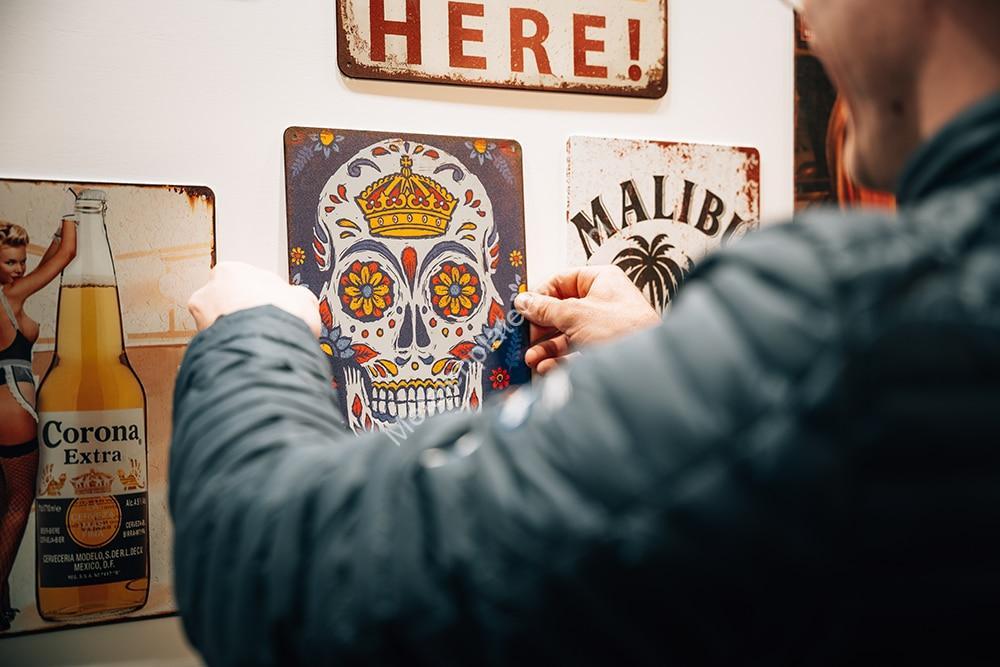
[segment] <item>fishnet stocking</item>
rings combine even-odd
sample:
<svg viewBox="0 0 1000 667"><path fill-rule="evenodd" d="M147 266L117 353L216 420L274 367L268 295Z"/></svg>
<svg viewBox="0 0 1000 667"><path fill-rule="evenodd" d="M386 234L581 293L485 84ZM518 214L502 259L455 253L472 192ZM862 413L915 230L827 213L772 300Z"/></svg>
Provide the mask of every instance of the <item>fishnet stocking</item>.
<svg viewBox="0 0 1000 667"><path fill-rule="evenodd" d="M22 539L35 495L35 489L38 461L38 450L15 458L0 458L0 468L3 474L0 480L0 507L3 511L0 521L0 580L4 593L8 591L7 581ZM8 604L7 600L3 599L2 604Z"/></svg>

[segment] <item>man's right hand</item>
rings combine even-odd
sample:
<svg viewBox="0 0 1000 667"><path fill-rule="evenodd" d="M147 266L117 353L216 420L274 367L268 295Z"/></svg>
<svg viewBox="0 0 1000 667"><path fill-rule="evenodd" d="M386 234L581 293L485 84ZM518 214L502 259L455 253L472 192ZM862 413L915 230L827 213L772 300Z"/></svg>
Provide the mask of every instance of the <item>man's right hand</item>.
<svg viewBox="0 0 1000 667"><path fill-rule="evenodd" d="M532 323L532 347L526 352L525 362L540 374L544 374L553 368L575 348L616 339L624 335L658 325L662 319L618 266L596 266L576 269L556 275L536 290L518 295L514 303L516 309Z"/></svg>

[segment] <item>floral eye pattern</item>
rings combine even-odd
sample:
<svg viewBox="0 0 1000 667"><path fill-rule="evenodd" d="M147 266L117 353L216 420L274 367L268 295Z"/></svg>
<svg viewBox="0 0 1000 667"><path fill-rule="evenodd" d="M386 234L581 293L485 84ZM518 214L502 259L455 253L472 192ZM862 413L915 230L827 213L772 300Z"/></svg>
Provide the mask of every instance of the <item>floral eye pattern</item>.
<svg viewBox="0 0 1000 667"><path fill-rule="evenodd" d="M436 312L441 316L451 320L467 317L476 309L482 298L482 288L478 276L473 268L466 264L457 264L446 261L434 274L431 280L431 302Z"/></svg>
<svg viewBox="0 0 1000 667"><path fill-rule="evenodd" d="M393 303L393 281L377 262L368 262L354 261L339 281L339 296L344 311L363 322L371 322L382 318L387 310Z"/></svg>

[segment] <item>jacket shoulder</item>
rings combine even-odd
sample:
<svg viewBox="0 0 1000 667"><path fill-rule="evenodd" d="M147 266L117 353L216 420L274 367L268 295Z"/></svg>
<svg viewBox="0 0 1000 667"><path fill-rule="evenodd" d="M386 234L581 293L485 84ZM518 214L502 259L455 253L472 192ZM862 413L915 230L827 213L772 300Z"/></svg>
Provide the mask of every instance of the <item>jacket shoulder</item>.
<svg viewBox="0 0 1000 667"><path fill-rule="evenodd" d="M723 248L704 260L691 277L710 280L729 271L740 271L763 287L779 288L789 299L798 298L814 302L834 299L838 292L837 285L849 279L851 274L879 265L883 257L878 250L894 233L891 217L885 214L862 212L847 214L833 210L813 210L785 223L766 226Z"/></svg>

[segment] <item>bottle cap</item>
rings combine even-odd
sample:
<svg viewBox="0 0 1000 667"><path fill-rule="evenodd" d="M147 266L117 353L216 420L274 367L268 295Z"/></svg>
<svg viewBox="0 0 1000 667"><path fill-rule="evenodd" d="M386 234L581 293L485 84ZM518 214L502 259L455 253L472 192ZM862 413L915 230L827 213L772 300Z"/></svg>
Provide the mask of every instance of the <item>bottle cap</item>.
<svg viewBox="0 0 1000 667"><path fill-rule="evenodd" d="M83 200L105 202L106 200L106 194L103 190L90 189L82 191L78 197L78 200Z"/></svg>
<svg viewBox="0 0 1000 667"><path fill-rule="evenodd" d="M75 208L78 213L86 213L88 214L99 213L103 214L106 209L106 194L103 190L88 189L81 192L78 196L76 200Z"/></svg>

